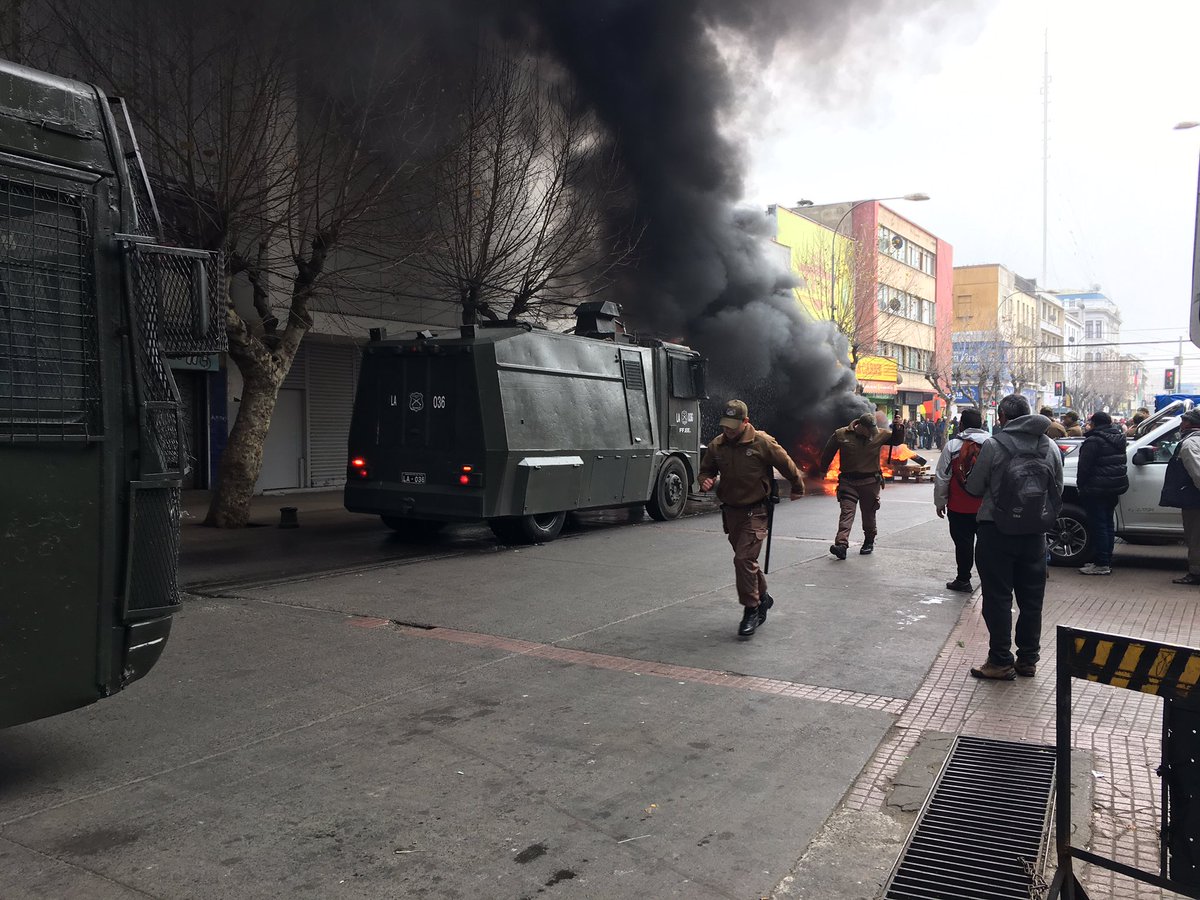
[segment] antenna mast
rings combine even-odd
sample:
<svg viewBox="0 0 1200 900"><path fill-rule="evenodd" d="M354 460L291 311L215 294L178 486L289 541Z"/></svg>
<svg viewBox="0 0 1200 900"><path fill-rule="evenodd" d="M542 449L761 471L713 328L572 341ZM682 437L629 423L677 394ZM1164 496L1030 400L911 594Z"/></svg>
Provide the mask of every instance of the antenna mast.
<svg viewBox="0 0 1200 900"><path fill-rule="evenodd" d="M1043 100L1043 222L1041 284L1044 289L1047 285L1048 203L1049 120L1048 112L1050 83L1048 41L1048 27L1044 34L1044 77L1042 90Z"/></svg>

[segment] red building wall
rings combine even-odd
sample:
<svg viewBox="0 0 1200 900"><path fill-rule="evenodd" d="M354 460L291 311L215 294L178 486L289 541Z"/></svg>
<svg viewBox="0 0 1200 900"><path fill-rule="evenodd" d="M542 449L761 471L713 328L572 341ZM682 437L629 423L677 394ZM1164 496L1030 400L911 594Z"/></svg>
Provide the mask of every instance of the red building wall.
<svg viewBox="0 0 1200 900"><path fill-rule="evenodd" d="M949 375L952 362L953 298L953 249L951 244L937 238L936 253L936 276L935 299L936 305L935 328L935 370L945 377Z"/></svg>

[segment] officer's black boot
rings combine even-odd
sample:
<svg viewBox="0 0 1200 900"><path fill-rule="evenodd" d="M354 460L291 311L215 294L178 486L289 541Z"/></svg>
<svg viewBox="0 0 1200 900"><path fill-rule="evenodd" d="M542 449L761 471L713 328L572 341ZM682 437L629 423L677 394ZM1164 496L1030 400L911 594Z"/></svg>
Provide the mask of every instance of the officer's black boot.
<svg viewBox="0 0 1200 900"><path fill-rule="evenodd" d="M759 606L757 607L758 613L758 618L757 623L759 627L766 622L768 610L773 606L774 600L768 593L764 592L760 598Z"/></svg>
<svg viewBox="0 0 1200 900"><path fill-rule="evenodd" d="M866 537L859 550L860 555L868 555L872 553L874 548L874 537Z"/></svg>
<svg viewBox="0 0 1200 900"><path fill-rule="evenodd" d="M737 634L741 637L748 637L753 635L759 623L759 607L745 607L743 616Z"/></svg>

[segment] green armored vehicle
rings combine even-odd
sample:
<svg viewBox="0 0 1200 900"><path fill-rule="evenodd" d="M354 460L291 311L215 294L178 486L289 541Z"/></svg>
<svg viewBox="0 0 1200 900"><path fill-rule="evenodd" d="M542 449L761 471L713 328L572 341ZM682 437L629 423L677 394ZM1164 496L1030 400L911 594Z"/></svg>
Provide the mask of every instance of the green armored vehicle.
<svg viewBox="0 0 1200 900"><path fill-rule="evenodd" d="M575 334L553 333L511 321L466 327L445 336L423 332L408 340L374 340L365 348L350 433L345 508L380 516L389 527L414 536L429 534L448 522L486 520L502 542L546 541L558 536L568 511L644 504L654 519L673 519L682 514L700 462L699 402L704 396L704 361L689 347L658 341L636 341L623 332L615 303L597 301L580 306Z"/></svg>
<svg viewBox="0 0 1200 900"><path fill-rule="evenodd" d="M88 85L0 61L0 520L0 728L76 708L118 691L150 670L163 650L179 600L176 579L181 474L186 462L178 394L164 354L210 352L221 348L224 310L216 259L209 253L163 246L154 201L124 105Z"/></svg>

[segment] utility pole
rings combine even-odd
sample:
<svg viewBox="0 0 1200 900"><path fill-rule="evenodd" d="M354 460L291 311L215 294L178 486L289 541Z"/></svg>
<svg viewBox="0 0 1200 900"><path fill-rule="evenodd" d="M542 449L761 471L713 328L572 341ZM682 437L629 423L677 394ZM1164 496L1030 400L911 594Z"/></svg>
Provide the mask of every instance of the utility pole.
<svg viewBox="0 0 1200 900"><path fill-rule="evenodd" d="M1042 90L1043 100L1043 221L1041 284L1043 288L1047 286L1048 230L1048 197L1049 119L1048 111L1050 83L1048 41L1048 27L1044 33L1044 77Z"/></svg>

